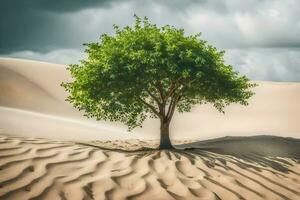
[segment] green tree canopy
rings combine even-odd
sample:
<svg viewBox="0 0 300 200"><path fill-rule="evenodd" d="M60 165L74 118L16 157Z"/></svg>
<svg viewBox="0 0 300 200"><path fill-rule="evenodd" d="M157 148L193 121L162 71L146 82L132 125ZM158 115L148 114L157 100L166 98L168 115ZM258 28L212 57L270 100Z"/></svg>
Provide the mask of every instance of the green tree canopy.
<svg viewBox="0 0 300 200"><path fill-rule="evenodd" d="M245 76L241 76L233 70L232 66L225 64L223 59L224 51L220 51L200 38L200 34L192 35L186 35L183 29L178 29L169 25L161 27L151 24L147 18L141 19L135 15L135 23L133 27L127 26L122 29L114 25L115 34L111 36L104 34L100 36L100 41L86 44L86 52L88 57L79 64L73 64L68 67L73 78L72 82L62 84L70 94L67 100L80 110L84 110L87 117L92 117L98 120L120 121L128 126L130 130L142 124L146 117L159 118L162 124L169 124L176 108L180 112L188 112L196 104L210 103L222 113L225 106L231 103L239 103L247 106L247 101L254 93L249 89L254 86Z"/></svg>

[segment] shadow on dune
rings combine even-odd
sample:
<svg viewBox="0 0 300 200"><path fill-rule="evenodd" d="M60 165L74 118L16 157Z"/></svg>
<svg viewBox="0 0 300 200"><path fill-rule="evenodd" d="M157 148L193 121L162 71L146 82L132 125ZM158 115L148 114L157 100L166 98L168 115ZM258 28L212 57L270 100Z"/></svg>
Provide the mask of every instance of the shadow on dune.
<svg viewBox="0 0 300 200"><path fill-rule="evenodd" d="M278 170L284 172L289 171L288 166L292 165L286 160L283 158L288 158L298 162L300 161L300 139L279 137L275 136L269 136L261 135L263 136L241 137L225 137L209 140L190 143L189 144L177 145L176 147L189 154L197 155L207 157L212 157L210 153L216 153L222 155L228 155L237 158L236 161L239 166L243 168L249 167L247 164L238 162L238 158L250 163L255 163ZM227 161L219 158L222 163L224 163ZM215 156L214 159L218 159Z"/></svg>
<svg viewBox="0 0 300 200"><path fill-rule="evenodd" d="M118 197L119 193L124 192L127 200L137 197L145 197L151 193L150 199L192 199L232 199L299 199L300 195L298 186L300 174L299 167L291 167L299 163L300 139L275 137L271 136L239 137L228 137L175 146L178 149L166 150L159 150L148 148L134 150L110 149L92 144L32 138L22 138L0 135L0 199L45 199L54 193L62 199L66 199L72 192L76 190L75 194L81 194L84 199L94 199L94 194L102 197L99 199L126 199ZM151 196L165 191L170 198L155 198ZM186 193L180 193L184 190L190 191ZM20 184L21 180L25 184Z"/></svg>
<svg viewBox="0 0 300 200"><path fill-rule="evenodd" d="M288 158L296 162L300 162L300 139L271 136L261 135L263 136L239 137L225 137L214 139L190 143L179 145L175 145L176 149L170 150L163 150L159 151L155 149L147 148L143 148L135 150L113 149L105 148L100 146L81 143L83 145L91 146L105 150L118 152L127 154L129 156L133 154L139 157L150 156L154 158L161 156L159 152L164 151L171 159L172 155L180 159L180 155L189 159L193 165L197 159L201 159L208 167L213 167L219 163L222 163L222 167L226 167L226 163L229 161L237 165L242 168L252 168L258 171L261 169L257 164L264 167L269 167L282 172L292 172L289 168L292 164L284 158Z"/></svg>

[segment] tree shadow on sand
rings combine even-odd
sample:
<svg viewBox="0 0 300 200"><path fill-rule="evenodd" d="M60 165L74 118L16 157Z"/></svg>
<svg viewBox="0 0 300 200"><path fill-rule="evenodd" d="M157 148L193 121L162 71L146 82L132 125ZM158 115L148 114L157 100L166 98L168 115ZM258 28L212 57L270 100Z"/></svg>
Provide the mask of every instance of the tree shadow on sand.
<svg viewBox="0 0 300 200"><path fill-rule="evenodd" d="M288 158L298 163L300 162L300 140L293 138L286 138L274 136L268 136L262 135L264 136L240 137L226 137L187 144L180 145L176 146L181 149L184 149L187 153L212 158L211 153L215 153L221 155L226 155L230 156L235 159L237 163L241 167L249 167L247 164L238 162L238 158L249 163L258 164L265 167L270 167L276 170L283 172L288 172L289 168L292 164L284 158ZM219 158L219 161L223 163L223 162ZM218 158L214 157L214 159L218 159Z"/></svg>
<svg viewBox="0 0 300 200"><path fill-rule="evenodd" d="M293 138L287 138L272 136L254 136L250 137L226 137L210 140L202 141L179 145L175 145L176 149L166 150L160 150L149 148L142 148L135 150L114 149L106 148L100 146L88 144L88 146L92 146L103 150L112 151L123 153L127 156L135 155L139 158L150 156L154 159L159 158L162 151L169 157L170 161L174 155L179 161L182 156L188 159L193 164L200 159L206 166L211 168L217 166L222 167L227 170L228 170L227 162L230 162L244 169L248 168L252 168L257 171L261 171L262 167L271 168L278 171L286 173L292 172L300 175L288 168L293 165L289 160L300 163L300 140Z"/></svg>

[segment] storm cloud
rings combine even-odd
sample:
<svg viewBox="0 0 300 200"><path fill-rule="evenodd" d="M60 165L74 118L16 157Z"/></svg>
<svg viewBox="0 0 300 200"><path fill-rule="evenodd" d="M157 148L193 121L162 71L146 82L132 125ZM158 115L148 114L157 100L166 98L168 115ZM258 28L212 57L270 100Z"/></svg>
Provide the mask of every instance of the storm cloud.
<svg viewBox="0 0 300 200"><path fill-rule="evenodd" d="M0 55L8 57L15 57L40 60L57 63L67 64L77 62L84 57L82 44L98 40L99 36L104 33L113 34L112 24L123 26L133 24L133 15L146 16L153 22L159 25L171 24L179 28L184 28L187 34L202 32L202 37L220 49L226 50L225 60L237 70L255 80L292 81L300 81L300 2L296 0L288 0L284 1L278 0L247 0L243 1L233 0L220 1L216 0L189 0L185 1L177 0L168 1L150 0L101 0L88 0L84 1L68 0L55 1L47 0L1 0L0 5Z"/></svg>

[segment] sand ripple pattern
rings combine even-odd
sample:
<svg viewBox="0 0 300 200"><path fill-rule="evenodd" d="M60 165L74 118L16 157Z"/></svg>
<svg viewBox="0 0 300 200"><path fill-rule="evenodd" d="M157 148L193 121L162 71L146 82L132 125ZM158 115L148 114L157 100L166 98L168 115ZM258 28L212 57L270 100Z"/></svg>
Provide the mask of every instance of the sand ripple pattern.
<svg viewBox="0 0 300 200"><path fill-rule="evenodd" d="M280 171L262 164L252 162L232 156L206 152L202 155L186 151L160 151L138 152L132 153L103 150L70 142L54 141L44 139L20 138L2 135L0 139L0 199L16 200L37 199L85 200L124 199L164 200L173 199L181 200L186 199L212 200L227 199L234 200L239 199L260 200L264 199L279 200L285 199L290 200L300 199L300 165L298 160L285 158L267 158L274 162L278 162L288 168L287 172Z"/></svg>

